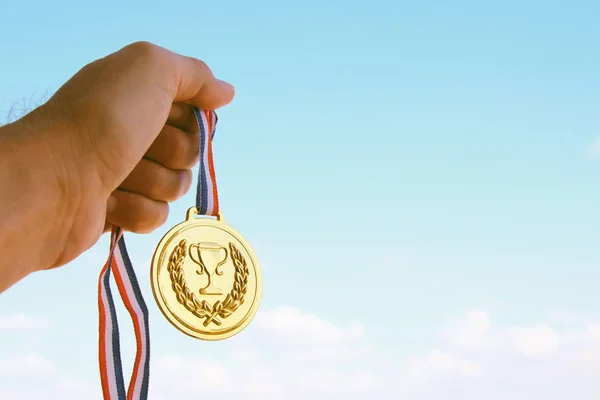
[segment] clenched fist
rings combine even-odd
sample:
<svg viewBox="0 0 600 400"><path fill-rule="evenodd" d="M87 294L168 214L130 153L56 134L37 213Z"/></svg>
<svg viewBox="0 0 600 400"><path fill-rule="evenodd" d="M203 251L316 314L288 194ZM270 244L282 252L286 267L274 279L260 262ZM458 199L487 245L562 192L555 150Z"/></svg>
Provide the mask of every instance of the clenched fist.
<svg viewBox="0 0 600 400"><path fill-rule="evenodd" d="M191 169L198 161L199 133L191 105L207 110L214 110L231 102L234 96L234 87L215 78L207 65L199 60L179 55L149 43L139 42L128 46L83 68L64 85L46 103L14 123L0 128L0 206L10 214L0 225L0 292L32 271L61 266L75 258L93 245L112 223L129 231L143 233L150 232L165 222L168 214L168 202L178 199L190 189L192 177ZM26 256L17 254L23 240L27 240Z"/></svg>

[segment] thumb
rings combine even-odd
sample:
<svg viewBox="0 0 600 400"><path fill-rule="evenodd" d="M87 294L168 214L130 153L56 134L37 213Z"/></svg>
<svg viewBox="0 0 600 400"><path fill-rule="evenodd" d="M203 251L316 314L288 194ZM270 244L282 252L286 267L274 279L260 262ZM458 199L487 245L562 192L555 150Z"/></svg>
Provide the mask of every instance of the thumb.
<svg viewBox="0 0 600 400"><path fill-rule="evenodd" d="M233 85L221 80L215 78L209 67L201 60L172 53L172 56L175 67L175 76L176 80L174 83L173 102L184 102L205 110L214 110L230 103L233 99L235 92Z"/></svg>

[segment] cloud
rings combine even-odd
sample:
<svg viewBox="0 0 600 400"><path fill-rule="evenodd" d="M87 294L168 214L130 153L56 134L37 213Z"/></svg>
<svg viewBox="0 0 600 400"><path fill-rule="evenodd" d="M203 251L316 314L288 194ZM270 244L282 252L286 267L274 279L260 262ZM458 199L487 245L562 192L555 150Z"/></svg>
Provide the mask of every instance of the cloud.
<svg viewBox="0 0 600 400"><path fill-rule="evenodd" d="M561 343L561 337L553 327L548 324L538 324L530 326L513 326L503 329L493 327L489 316L486 312L479 310L471 310L459 321L454 320L449 327L441 335L451 347L464 350L477 351L481 354L492 351L517 352L524 357L535 357L547 355L558 351Z"/></svg>
<svg viewBox="0 0 600 400"><path fill-rule="evenodd" d="M470 310L464 316L459 319L453 318L449 318L448 327L442 333L442 337L457 347L469 349L482 349L488 347L493 346L496 339L491 331L492 327L490 318L486 312L481 310Z"/></svg>
<svg viewBox="0 0 600 400"><path fill-rule="evenodd" d="M51 385L46 385L38 386L36 382L25 383L20 386L6 386L0 387L0 398L10 400L79 400L83 399L90 400L101 400L102 396L97 389L93 390L87 385L83 385L67 380L59 380Z"/></svg>
<svg viewBox="0 0 600 400"><path fill-rule="evenodd" d="M371 351L365 340L363 325L354 323L344 327L329 323L312 314L304 313L295 308L281 307L259 314L255 322L255 327L263 337L268 337L271 346L276 345L278 349L279 358L294 362L339 361L357 360Z"/></svg>
<svg viewBox="0 0 600 400"><path fill-rule="evenodd" d="M15 332L32 331L45 329L49 328L50 324L49 320L44 318L28 316L21 314L16 315L4 317L0 317L0 332Z"/></svg>
<svg viewBox="0 0 600 400"><path fill-rule="evenodd" d="M426 400L449 399L480 400L532 399L559 400L571 398L590 400L600 398L597 378L600 374L600 325L596 320L577 314L577 323L566 323L570 318L562 318L560 323L551 318L526 325L499 325L486 310L474 309L448 318L445 327L426 349L415 349L411 343L394 342L379 343L361 323L335 324L296 308L282 307L260 312L251 328L242 335L219 345L220 353L208 355L193 346L187 352L176 354L153 354L150 400L170 400L174 398L209 398L217 400L231 400L239 398L266 400L334 399L355 400L367 398ZM0 363L0 371L19 370L21 376L28 371L40 382L47 384L46 398L98 398L101 390L96 383L85 385L70 379L56 368L52 368L40 357L30 357ZM6 396L1 398L37 398L28 382L21 387L22 397ZM6 387L0 379L0 387Z"/></svg>
<svg viewBox="0 0 600 400"><path fill-rule="evenodd" d="M545 324L540 324L535 326L524 328L516 327L509 330L508 333L518 351L525 356L532 357L547 355L558 351L560 346L560 336L553 329L553 328Z"/></svg>
<svg viewBox="0 0 600 400"><path fill-rule="evenodd" d="M53 375L56 371L54 364L39 355L28 355L24 356L1 360L0 358L0 377L28 376L46 376Z"/></svg>
<svg viewBox="0 0 600 400"><path fill-rule="evenodd" d="M338 398L352 399L368 395L380 384L379 379L362 361L369 362L371 354L362 325L356 323L340 326L327 322L315 315L303 312L296 308L280 307L259 314L253 324L252 331L240 338L230 353L217 358L183 355L156 358L154 374L165 378L152 381L154 400L166 399L170 396L189 396L202 387L203 395L215 399L233 399L239 397L264 400L287 399L291 400L309 398L315 399Z"/></svg>
<svg viewBox="0 0 600 400"><path fill-rule="evenodd" d="M31 354L18 357L0 359L0 399L21 400L33 400L37 399L52 400L100 399L101 395L98 390L99 386L83 383L71 378L57 367L55 363L38 354Z"/></svg>
<svg viewBox="0 0 600 400"><path fill-rule="evenodd" d="M370 397L386 400L409 398L413 400L432 400L442 398L459 398L469 400L484 398L493 400L542 398L550 400L561 400L573 397L582 400L599 398L600 390L595 383L600 373L600 326L590 322L577 328L557 328L549 321L520 326L501 326L494 324L492 317L483 310L470 310L458 316L450 317L437 342L431 344L431 349L423 352L407 350L411 354L401 359L386 356L391 347L374 345L361 324L353 323L343 326L332 324L314 315L292 308L279 308L261 314L254 325L252 337L235 350L236 356L215 358L181 356L157 362L156 373L166 378L152 381L156 399L167 399L170 393L188 397L201 386L215 399L232 399L241 396L252 399L270 400L281 399L359 399ZM406 346L402 343L389 343L388 346Z"/></svg>
<svg viewBox="0 0 600 400"><path fill-rule="evenodd" d="M441 352L440 350L435 350L422 357L409 358L406 364L407 370L412 378L421 377L429 378L431 374L436 373L449 374L463 376L477 376L481 375L480 367L474 362L460 358L456 356Z"/></svg>
<svg viewBox="0 0 600 400"><path fill-rule="evenodd" d="M321 319L315 315L304 313L295 308L285 307L281 307L276 309L260 313L256 320L257 328L267 334L284 341L295 344L335 344L346 343L354 340L363 338L364 332L362 325L355 323L348 327L338 327Z"/></svg>
<svg viewBox="0 0 600 400"><path fill-rule="evenodd" d="M235 374L229 366L221 362L215 361L205 358L182 356L161 356L153 364L153 373L162 377L161 382L156 388L166 396L185 396L198 391L201 387L202 393L223 394L231 393L230 389L236 386L235 378Z"/></svg>

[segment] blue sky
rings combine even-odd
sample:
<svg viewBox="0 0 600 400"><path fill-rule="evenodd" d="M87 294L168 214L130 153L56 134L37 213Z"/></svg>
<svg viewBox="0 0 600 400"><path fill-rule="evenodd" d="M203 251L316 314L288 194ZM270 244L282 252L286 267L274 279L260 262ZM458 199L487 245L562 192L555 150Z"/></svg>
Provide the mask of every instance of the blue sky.
<svg viewBox="0 0 600 400"><path fill-rule="evenodd" d="M600 345L569 344L568 332L596 325L600 254L597 245L600 220L599 159L592 149L600 134L600 24L600 5L593 1L553 2L532 1L478 2L307 1L199 2L173 5L156 1L104 2L94 5L70 1L37 1L3 4L0 38L0 115L25 99L37 100L56 89L82 66L136 40L146 40L207 62L217 76L236 85L235 102L221 110L215 145L215 160L222 209L227 220L253 244L264 268L264 295L258 322L237 338L216 345L193 341L173 330L155 307L148 280L149 259L162 234L183 218L195 195L191 192L173 205L168 223L152 235L126 237L150 307L153 354L159 371L176 357L213 357L216 363L251 339L303 331L311 322L344 335L359 326L361 344L371 349L367 360L330 367L333 374L366 364L365 375L389 361L386 374L406 377L412 356L428 365L444 361L426 354L437 348L449 357L471 359L439 341L454 316L466 324L491 318L494 327L483 329L519 343L523 330L543 324L559 336L560 345L549 353L556 367L576 351L600 355ZM97 325L96 280L108 246L104 237L99 244L65 269L33 275L0 296L0 361L0 368L28 357L45 361L54 371L45 383L59 392L64 379L98 396L96 357ZM488 383L447 387L444 393L477 398L505 387L504 380L483 380ZM301 346L285 340L286 347L259 345L261 358ZM254 394L258 399L291 398L293 383L268 394ZM127 314L122 312L123 346L134 349ZM28 398L26 386L4 380L14 398ZM294 393L335 393L326 398L342 398L334 386ZM280 365L274 360L265 363L274 371L309 371ZM389 385L374 383L386 399L396 399ZM525 361L514 361L492 375L498 377ZM543 387L525 383L525 387L534 398ZM473 364L496 359L476 353ZM215 398L229 399L226 389L215 389ZM542 343L543 328L529 342ZM597 394L582 389L581 400ZM6 328L12 321L23 321L19 328ZM281 318L281 324L268 325L273 318ZM160 374L151 378L162 385Z"/></svg>

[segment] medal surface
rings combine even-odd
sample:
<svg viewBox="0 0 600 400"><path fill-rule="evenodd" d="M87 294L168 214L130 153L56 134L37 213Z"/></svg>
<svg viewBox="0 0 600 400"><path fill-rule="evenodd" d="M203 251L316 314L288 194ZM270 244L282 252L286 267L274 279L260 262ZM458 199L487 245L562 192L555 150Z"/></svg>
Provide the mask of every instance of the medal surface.
<svg viewBox="0 0 600 400"><path fill-rule="evenodd" d="M262 292L262 284L260 267L253 251L249 245L239 233L227 225L220 214L216 219L200 217L197 207L193 207L188 210L186 220L173 228L162 238L154 254L151 269L151 282L154 296L159 307L164 315L176 328L190 336L204 340L222 340L237 334L249 324L258 310Z"/></svg>

